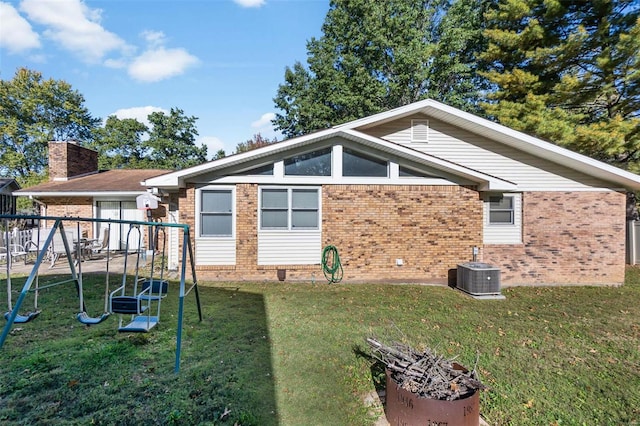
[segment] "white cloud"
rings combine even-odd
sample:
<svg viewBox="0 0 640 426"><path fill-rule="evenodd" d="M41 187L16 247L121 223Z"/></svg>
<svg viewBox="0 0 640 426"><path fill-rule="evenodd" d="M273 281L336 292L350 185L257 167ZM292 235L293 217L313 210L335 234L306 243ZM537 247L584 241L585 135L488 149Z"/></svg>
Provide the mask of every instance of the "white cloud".
<svg viewBox="0 0 640 426"><path fill-rule="evenodd" d="M166 38L165 34L161 31L156 31L146 30L141 33L141 35L146 41L150 47L159 47L164 45Z"/></svg>
<svg viewBox="0 0 640 426"><path fill-rule="evenodd" d="M185 70L199 62L198 58L190 54L185 50L180 48L168 49L161 47L153 50L148 50L138 57L129 65L128 72L130 76L137 80L144 82L157 82L184 73Z"/></svg>
<svg viewBox="0 0 640 426"><path fill-rule="evenodd" d="M258 133L263 137L267 139L274 139L272 138L282 139L282 133L275 131L273 126L272 121L275 117L275 113L270 112L262 115L259 119L252 122L251 125L252 129L254 129L254 134Z"/></svg>
<svg viewBox="0 0 640 426"><path fill-rule="evenodd" d="M91 63L100 61L108 54L114 51L124 54L131 51L131 47L115 34L106 30L100 23L101 9L91 9L80 0L53 1L49 0L22 0L21 8L31 20L47 27L44 32L45 36L59 43L62 47L75 53L85 61Z"/></svg>
<svg viewBox="0 0 640 426"><path fill-rule="evenodd" d="M169 49L164 47L166 38L163 32L146 30L140 34L146 41L148 46L147 50L133 60L128 67L128 72L131 77L139 81L146 82L157 82L183 73L190 67L199 63L199 59L192 55L182 48L173 48Z"/></svg>
<svg viewBox="0 0 640 426"><path fill-rule="evenodd" d="M219 149L226 149L222 140L214 136L202 136L195 141L197 146L207 145L207 156L209 160L216 154Z"/></svg>
<svg viewBox="0 0 640 426"><path fill-rule="evenodd" d="M267 3L266 2L265 0L233 0L235 3L243 7L249 8L254 7L259 7Z"/></svg>
<svg viewBox="0 0 640 426"><path fill-rule="evenodd" d="M260 129L268 126L269 128L273 127L271 122L275 117L275 113L270 112L264 114L257 120L251 123L251 127Z"/></svg>
<svg viewBox="0 0 640 426"><path fill-rule="evenodd" d="M2 23L0 27L0 47L5 48L12 53L17 53L41 47L38 33L34 32L29 22L21 16L15 8L9 3L0 2L0 15Z"/></svg>
<svg viewBox="0 0 640 426"><path fill-rule="evenodd" d="M133 107L129 108L119 109L111 114L109 115L114 115L120 119L133 118L144 124L150 128L150 123L147 116L153 112L162 112L166 114L170 114L170 111L159 107L151 106L143 106L141 107Z"/></svg>

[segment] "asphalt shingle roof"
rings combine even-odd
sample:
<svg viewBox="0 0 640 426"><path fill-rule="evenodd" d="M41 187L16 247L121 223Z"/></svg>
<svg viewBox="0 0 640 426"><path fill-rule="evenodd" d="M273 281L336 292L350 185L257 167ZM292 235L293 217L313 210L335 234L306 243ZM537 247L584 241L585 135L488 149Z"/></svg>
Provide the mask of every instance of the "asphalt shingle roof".
<svg viewBox="0 0 640 426"><path fill-rule="evenodd" d="M147 179L171 172L171 170L153 169L116 169L80 177L72 178L66 181L55 181L43 183L16 191L18 195L22 192L35 193L50 193L55 196L55 193L84 192L109 192L120 191L124 192L135 191L143 191L147 188L141 185L141 182Z"/></svg>

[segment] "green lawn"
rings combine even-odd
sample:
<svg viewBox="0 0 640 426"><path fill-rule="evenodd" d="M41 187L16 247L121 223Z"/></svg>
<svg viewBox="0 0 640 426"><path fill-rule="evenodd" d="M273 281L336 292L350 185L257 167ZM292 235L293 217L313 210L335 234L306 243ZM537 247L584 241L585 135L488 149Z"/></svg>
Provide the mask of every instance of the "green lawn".
<svg viewBox="0 0 640 426"><path fill-rule="evenodd" d="M31 323L17 324L0 352L0 424L83 424L368 425L375 421L362 399L374 390L378 378L372 371L370 362L358 352L367 349L365 338L373 335L384 341L401 340L419 348L425 345L471 368L478 358L479 377L490 388L481 394L481 414L491 425L599 425L640 424L640 268L630 268L623 287L549 287L504 289L505 301L478 301L448 287L405 285L368 285L292 283L220 283L200 289L205 321L199 324L193 294L186 300L181 372L173 374L178 299L175 282L162 306L162 324L149 334L118 333L116 316L88 329L74 319L78 303L72 284L41 291L39 302L44 312ZM94 316L102 309L103 279L85 277L88 308ZM3 293L0 303L7 303Z"/></svg>

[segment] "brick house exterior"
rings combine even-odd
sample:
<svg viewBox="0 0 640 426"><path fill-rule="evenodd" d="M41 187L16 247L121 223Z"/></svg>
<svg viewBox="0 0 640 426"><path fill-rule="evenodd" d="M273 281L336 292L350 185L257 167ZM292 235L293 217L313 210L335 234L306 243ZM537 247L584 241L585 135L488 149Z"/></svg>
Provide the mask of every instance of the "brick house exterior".
<svg viewBox="0 0 640 426"><path fill-rule="evenodd" d="M320 259L323 246L336 245L344 265L344 282L398 282L451 283L458 263L470 261L476 249L478 260L500 267L503 285L621 284L624 280L625 256L626 192L640 189L640 177L431 100L427 100L322 131L146 180L144 184L171 198L179 211L181 223L190 224L197 272L200 280L277 280L277 270L285 269L287 281L323 281Z"/></svg>

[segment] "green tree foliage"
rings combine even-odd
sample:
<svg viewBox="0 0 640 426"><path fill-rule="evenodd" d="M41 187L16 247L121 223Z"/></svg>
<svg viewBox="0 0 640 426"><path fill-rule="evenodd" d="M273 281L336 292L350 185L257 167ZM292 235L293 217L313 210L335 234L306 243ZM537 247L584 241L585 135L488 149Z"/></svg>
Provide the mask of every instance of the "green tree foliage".
<svg viewBox="0 0 640 426"><path fill-rule="evenodd" d="M84 105L84 97L63 80L44 79L41 73L24 68L17 70L12 80L0 80L0 175L15 178L23 185L28 182L40 180L38 176L45 173L48 162L48 142L54 140L75 140L82 141L90 139L100 120L92 117Z"/></svg>
<svg viewBox="0 0 640 426"><path fill-rule="evenodd" d="M288 138L407 104L428 97L441 100L464 109L473 109L476 103L478 91L483 88L483 80L476 72L475 52L483 50L481 31L483 0L389 0L381 1L359 0L332 0L322 28L323 34L319 39L313 38L307 43L307 66L298 62L285 70L284 83L280 85L274 103L281 112L272 123Z"/></svg>
<svg viewBox="0 0 640 426"><path fill-rule="evenodd" d="M486 13L488 46L481 58L490 65L485 75L496 87L485 107L487 114L506 125L552 141L597 159L635 171L640 171L640 9L634 0L575 0L571 1L549 0L500 0Z"/></svg>
<svg viewBox="0 0 640 426"><path fill-rule="evenodd" d="M245 152L265 146L273 144L279 142L275 137L271 140L262 136L259 132L258 134L254 134L253 138L248 140L244 142L239 143L236 147L234 154Z"/></svg>
<svg viewBox="0 0 640 426"><path fill-rule="evenodd" d="M144 142L149 151L147 158L150 167L177 170L190 167L207 161L207 148L204 144L199 148L195 143L195 138L198 134L195 123L198 118L185 116L183 110L172 107L168 115L163 112L153 112L148 117L151 127L148 140Z"/></svg>
<svg viewBox="0 0 640 426"><path fill-rule="evenodd" d="M99 169L106 169L131 168L145 168L149 165L146 159L147 149L142 141L142 137L148 132L147 126L132 118L119 119L117 116L109 116L106 121L105 126L96 130L95 135L95 139L87 146L99 152Z"/></svg>
<svg viewBox="0 0 640 426"><path fill-rule="evenodd" d="M226 157L226 152L223 150L225 149L220 149L213 155L212 160L215 160L220 159Z"/></svg>

